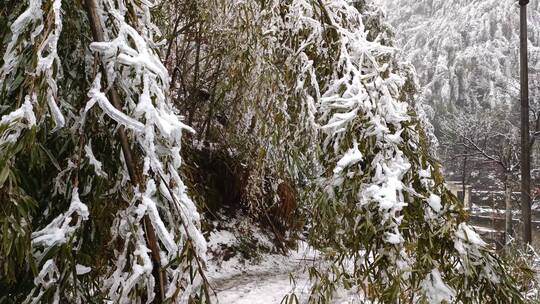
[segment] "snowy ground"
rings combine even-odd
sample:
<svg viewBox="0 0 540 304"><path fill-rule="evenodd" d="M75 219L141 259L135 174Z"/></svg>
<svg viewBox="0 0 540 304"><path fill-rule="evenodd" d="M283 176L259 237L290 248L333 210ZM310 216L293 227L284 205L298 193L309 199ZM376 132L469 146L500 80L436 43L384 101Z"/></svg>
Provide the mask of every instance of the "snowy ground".
<svg viewBox="0 0 540 304"><path fill-rule="evenodd" d="M309 294L310 284L306 270L310 263L320 262L316 253L305 244L300 242L297 251L293 251L287 256L276 254L266 254L253 261L243 259L236 256L226 260L210 260L208 276L213 289L217 295L217 302L221 304L280 304L284 296L294 291L301 303L305 303ZM236 241L234 235L227 231L220 231L211 233L208 247L216 251L225 244L230 244ZM362 303L357 295L338 291L334 303L340 304L349 303ZM262 240L264 243L264 236L259 236ZM294 281L290 279L292 274Z"/></svg>
<svg viewBox="0 0 540 304"><path fill-rule="evenodd" d="M289 273L279 273L268 272L264 273L259 273L240 275L224 281L220 281L216 282L215 287L219 303L228 304L276 303L280 303L285 295L293 289L290 279ZM304 295L307 288L307 280L303 277L299 283L300 286L295 290L301 292L299 296Z"/></svg>
<svg viewBox="0 0 540 304"><path fill-rule="evenodd" d="M286 255L266 253L251 259L243 258L236 250L234 255L226 255L232 250L228 248L236 248L248 234L252 239L255 238L260 247L272 246L271 242L266 235L253 226L244 227L241 222L231 219L226 230L213 231L208 238L209 261L207 275L216 297L215 302L221 304L281 304L284 297L293 292L299 298L299 302L304 304L309 296L310 284L306 269L314 263L322 263L317 253L303 242L299 242L297 250L291 251ZM353 291L338 290L332 304L365 304L370 303ZM535 284L526 297L530 299L538 300L538 292ZM540 262L540 256L536 257ZM294 276L294 281L290 279Z"/></svg>
<svg viewBox="0 0 540 304"><path fill-rule="evenodd" d="M282 302L284 295L293 290L293 288L301 303L305 303L309 293L309 282L306 274L295 273L296 279L296 289L291 283L289 272L285 274L266 272L268 273L263 273L239 276L227 281L216 284L215 288L217 292L218 303L225 304L254 304L258 303L265 304L278 304ZM364 303L357 295L342 291L338 291L333 303L341 304Z"/></svg>

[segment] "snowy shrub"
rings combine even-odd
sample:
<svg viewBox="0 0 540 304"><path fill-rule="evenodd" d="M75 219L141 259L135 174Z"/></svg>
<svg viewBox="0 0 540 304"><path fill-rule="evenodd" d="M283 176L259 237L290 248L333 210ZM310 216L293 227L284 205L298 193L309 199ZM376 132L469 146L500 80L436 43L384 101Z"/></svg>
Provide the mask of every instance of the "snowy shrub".
<svg viewBox="0 0 540 304"><path fill-rule="evenodd" d="M400 301L432 301L493 302L522 301L512 278L505 275L505 267L474 231L465 224L462 206L445 187L437 162L431 156L423 123L416 113L414 74L412 68L396 59L396 49L392 47L390 34L382 24L380 11L368 4L351 4L345 1L297 1L274 3L275 12L273 29L278 35L279 47L290 51L286 67L296 72L298 99L289 101L302 103L318 135L311 143L317 143L317 177L312 186L316 191L310 233L310 243L325 253L331 266L311 269L311 278L315 282L309 302L329 302L337 286L361 288L367 298L389 303Z"/></svg>
<svg viewBox="0 0 540 304"><path fill-rule="evenodd" d="M182 133L191 129L182 123L169 99L169 76L158 55L154 41L161 33L151 21L151 2L104 0L71 1L29 0L21 13L15 10L0 71L1 103L0 143L2 176L0 196L7 204L2 210L2 266L2 288L10 299L27 303L48 302L64 302L83 303L108 300L120 303L137 303L168 300L181 303L209 297L203 272L206 244L199 228L199 216L194 204L187 195L179 171L182 161L180 154Z"/></svg>

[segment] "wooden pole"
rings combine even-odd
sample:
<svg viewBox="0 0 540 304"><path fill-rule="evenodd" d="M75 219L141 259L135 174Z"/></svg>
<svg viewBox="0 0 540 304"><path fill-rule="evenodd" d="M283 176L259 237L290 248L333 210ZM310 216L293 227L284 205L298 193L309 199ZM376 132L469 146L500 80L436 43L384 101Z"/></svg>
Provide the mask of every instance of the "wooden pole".
<svg viewBox="0 0 540 304"><path fill-rule="evenodd" d="M530 190L530 156L529 145L530 141L529 128L528 72L527 43L527 8L528 0L519 0L520 10L520 78L521 100L521 204L523 224L523 243L530 244L532 239L531 230L531 213Z"/></svg>

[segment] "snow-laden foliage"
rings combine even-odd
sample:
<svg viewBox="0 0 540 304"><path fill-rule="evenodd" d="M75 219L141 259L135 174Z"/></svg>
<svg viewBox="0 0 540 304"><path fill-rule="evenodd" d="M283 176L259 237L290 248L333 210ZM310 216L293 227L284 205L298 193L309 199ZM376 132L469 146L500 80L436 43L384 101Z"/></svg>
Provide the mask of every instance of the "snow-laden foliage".
<svg viewBox="0 0 540 304"><path fill-rule="evenodd" d="M431 157L422 119L417 115L415 76L412 67L397 60L391 37L378 9L362 1L326 0L255 1L215 0L203 2L165 1L158 14L178 18L159 20L160 27L174 27L166 44L157 43L161 33L151 21L151 1L103 0L70 1L32 0L14 9L7 52L2 61L0 147L0 200L10 202L2 207L1 282L9 297L22 302L92 302L149 303L161 296L175 303L205 302L208 297L204 276L205 243L199 228L199 216L181 178L180 136L191 129L182 123L169 95L169 82L173 83L174 98L201 133L192 136L194 145L220 143L232 154L245 151L250 177L247 195L263 216L267 210L262 193L279 187L285 178L300 192L309 230L309 242L324 254L326 261L309 269L313 284L310 303L330 303L336 286L359 290L367 299L382 303L459 301L467 303L522 301L511 277L505 275L505 266L464 221L462 206L446 189L436 161ZM171 79L157 54L162 45L167 60L176 62ZM211 126L217 114L229 119L218 128ZM183 11L164 11L179 2Z"/></svg>
<svg viewBox="0 0 540 304"><path fill-rule="evenodd" d="M22 11L15 10L0 75L1 98L0 149L0 197L4 204L0 218L3 227L2 242L1 269L2 288L10 299L31 303L46 302L63 302L86 303L105 299L120 303L149 303L158 297L180 303L207 296L203 273L206 244L199 227L199 216L194 204L188 196L179 172L182 161L180 154L182 133L191 129L182 123L169 99L169 75L159 58L154 41L160 34L151 20L152 3L126 0L91 0L72 3L58 0L29 0Z"/></svg>
<svg viewBox="0 0 540 304"><path fill-rule="evenodd" d="M409 0L376 0L375 3L383 4L389 20L396 29L397 44L403 49L403 56L413 63L418 73L422 88L421 99L423 103L433 105L437 114L445 113L445 109L459 108L489 107L499 103L514 104L519 96L519 8L518 1L506 0L502 1L490 0L460 1L428 0L419 1ZM528 6L528 18L529 58L533 79L540 61L539 52L540 40L540 4L532 0Z"/></svg>
<svg viewBox="0 0 540 304"><path fill-rule="evenodd" d="M332 293L338 285L361 290L368 298L385 303L422 300L429 301L446 300L470 302L521 300L511 278L505 275L505 267L473 230L464 224L462 206L446 189L437 163L431 156L422 118L417 114L415 76L412 67L396 60L398 50L392 47L392 39L378 9L363 2L298 0L290 1L237 1L215 0L190 8L200 16L194 17L197 30L184 32L175 44L181 51L172 60L182 63L171 69L187 72L175 83L180 101L200 90L208 95L208 112L219 110L230 122L216 129L227 137L203 135L206 140L224 145L226 149L248 150L247 167L257 172L253 176L275 187L279 182L268 178L268 171L284 170L301 194L303 206L306 210L311 244L326 254L328 264L310 269L314 285L310 302L331 303ZM196 53L202 60L198 60L179 61L180 56ZM208 130L212 117L209 113L207 120L201 122L203 132ZM184 28L189 22L180 20L178 28Z"/></svg>
<svg viewBox="0 0 540 304"><path fill-rule="evenodd" d="M383 5L391 23L396 27L397 44L404 49L401 55L415 65L422 87L419 100L431 117L440 144L438 151L445 166L445 176L481 188L486 188L478 177L472 176L471 172L478 169L495 177L492 184L504 192L507 209L512 209L511 190L518 182L520 143L519 132L520 64L519 60L520 32L520 14L519 1L463 1L455 0L449 1L427 0L419 1L399 0L394 1L378 0L373 2ZM531 133L536 133L540 127L539 112L539 76L538 72L540 44L540 26L539 3L532 1L527 5L528 31L529 86L530 122ZM532 167L538 164L537 150L534 146L535 137L531 136ZM481 129L487 124L489 129Z"/></svg>
<svg viewBox="0 0 540 304"><path fill-rule="evenodd" d="M313 206L310 239L312 244L325 253L331 265L322 269L314 267L311 272L314 283L310 302L329 302L336 285L361 289L367 297L384 303L425 300L439 302L443 300L470 302L505 302L509 299L520 300L520 296L501 263L473 230L463 223L462 205L446 189L436 161L431 157L422 123L415 112L415 89L412 68L396 60L396 50L390 44L391 39L377 9L362 3L351 4L345 1L297 1L274 4L275 13L271 30L278 34L279 47L289 51L288 67L296 71L298 99L288 101L305 103L319 136L319 162L323 169L313 186L319 194Z"/></svg>

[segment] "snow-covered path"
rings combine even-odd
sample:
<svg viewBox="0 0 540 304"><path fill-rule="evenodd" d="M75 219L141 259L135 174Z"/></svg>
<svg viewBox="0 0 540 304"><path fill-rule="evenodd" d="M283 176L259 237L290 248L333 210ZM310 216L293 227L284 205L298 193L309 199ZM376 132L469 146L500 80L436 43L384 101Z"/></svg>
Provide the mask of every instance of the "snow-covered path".
<svg viewBox="0 0 540 304"><path fill-rule="evenodd" d="M234 261L220 269L225 272L218 270L211 275L210 280L212 286L217 295L217 302L221 304L279 304L282 300L284 296L294 290L295 294L300 298L306 298L309 290L309 282L307 273L304 272L306 264L292 258L288 258L283 256L276 255L274 256L266 256L263 263L252 265L242 265L238 264L234 265ZM292 284L291 275L293 275L295 280L295 285Z"/></svg>
<svg viewBox="0 0 540 304"><path fill-rule="evenodd" d="M290 280L289 274L265 273L260 274L237 276L223 282L218 286L214 286L218 295L219 304L247 304L262 303L275 304L280 303L285 295L293 289ZM302 278L301 282L297 282L297 287L295 290L301 299L308 287L306 278Z"/></svg>
<svg viewBox="0 0 540 304"><path fill-rule="evenodd" d="M284 297L292 292L298 297L300 303L305 303L309 297L310 285L307 269L314 263L320 263L319 254L303 242L299 242L297 250L291 250L287 256L276 254L265 254L254 260L247 260L234 256L226 260L218 258L209 260L208 277L213 290L216 294L215 302L221 304L280 304ZM218 252L221 244L233 244L236 238L232 233L225 231L211 233L209 247L214 252ZM358 294L341 290L337 290L335 299L331 302L336 304L365 303L358 298ZM290 279L294 276L294 282Z"/></svg>
<svg viewBox="0 0 540 304"><path fill-rule="evenodd" d="M222 304L280 304L285 296L294 290L295 295L299 298L300 303L305 303L309 295L310 282L304 267L300 266L300 263L295 264L291 263L284 263L273 269L262 269L258 272L246 272L228 277L224 277L217 279L211 279L211 283L217 295L217 303ZM336 296L332 303L341 304L364 303L357 294L340 290L336 292ZM291 278L292 274L295 281L293 285Z"/></svg>

